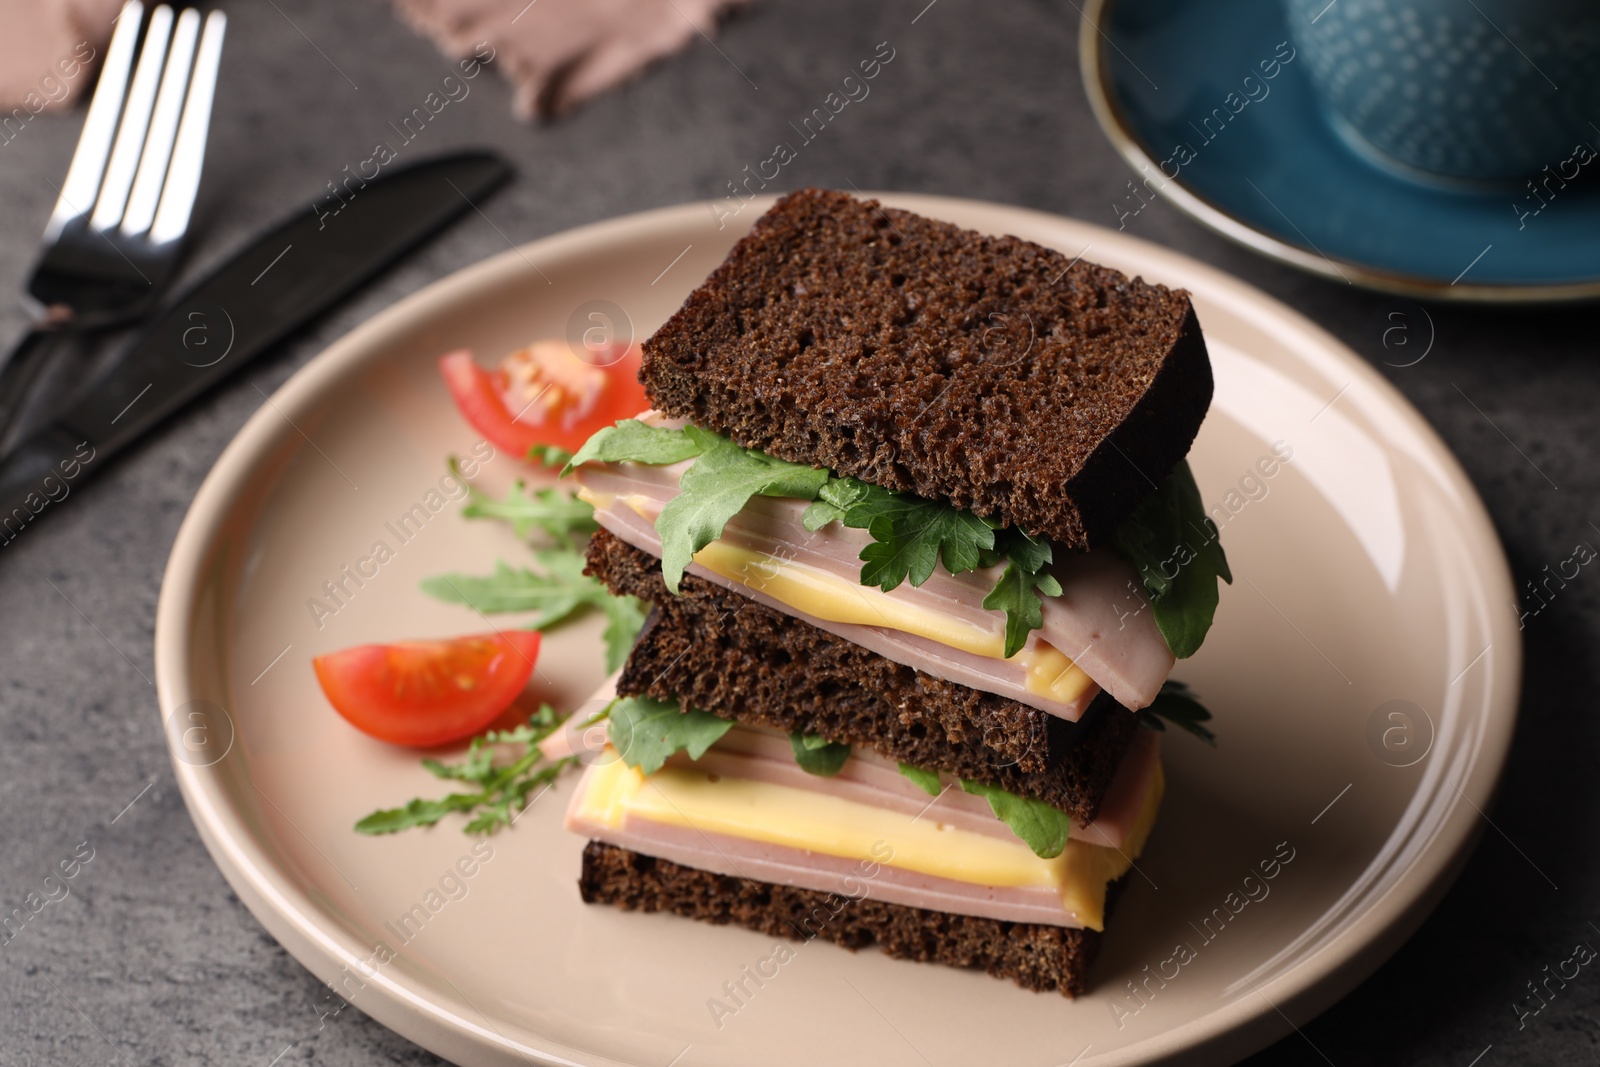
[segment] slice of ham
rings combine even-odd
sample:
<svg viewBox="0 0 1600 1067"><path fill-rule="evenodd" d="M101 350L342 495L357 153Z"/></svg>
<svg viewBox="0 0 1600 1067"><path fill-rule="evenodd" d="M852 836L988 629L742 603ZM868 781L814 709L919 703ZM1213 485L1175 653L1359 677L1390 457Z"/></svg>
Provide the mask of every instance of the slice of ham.
<svg viewBox="0 0 1600 1067"><path fill-rule="evenodd" d="M874 865L870 858L848 859L631 818L619 829L591 823L569 811L567 830L642 854L716 873L859 899L868 896L888 903L1015 922L1026 922L1080 928L1085 924L1063 908L1059 891L1051 886L985 887L884 865ZM805 937L816 931L800 930Z"/></svg>
<svg viewBox="0 0 1600 1067"><path fill-rule="evenodd" d="M1099 689L1092 685L1071 702L1062 702L1030 691L1026 685L1026 670L1018 663L982 656L896 629L822 619L798 609L762 591L693 563L687 572L751 598L757 602L808 623L898 663L904 664L934 677L1005 696L1074 722L1081 717ZM660 538L651 520L620 499L596 508L596 520L618 538L643 551L659 557L662 551ZM723 539L747 547L753 540L736 529L726 531ZM786 505L787 501L762 501L762 506ZM936 593L932 590L916 599L924 601Z"/></svg>
<svg viewBox="0 0 1600 1067"><path fill-rule="evenodd" d="M583 814L587 775L570 804L565 823L568 830L643 854L706 870L859 899L866 895L891 903L1011 921L1082 927L1081 917L1064 910L1059 890L1049 886L1005 887L984 886L870 862L871 858L849 859L731 835L666 824L628 815L619 827L592 821ZM822 777L804 772L795 762L786 737L774 731L735 726L696 762L677 755L669 762L722 778L745 779L804 789L1007 840L1016 840L1009 829L989 811L987 802L950 783L936 801L898 771L894 764L870 753L853 754L836 777ZM1072 826L1074 840L1109 848L1124 849L1158 773L1159 737L1150 731L1140 731L1103 802L1101 815L1089 827ZM545 743L546 754L565 755L584 746L552 739Z"/></svg>
<svg viewBox="0 0 1600 1067"><path fill-rule="evenodd" d="M726 777L752 779L808 789L898 811L927 815L942 823L1003 838L1011 833L992 813L985 798L965 792L949 775L941 776L945 787L936 800L902 773L897 764L867 749L855 748L838 775L826 778L804 771L795 760L789 739L778 731L736 724L696 762L681 753L670 758L674 766L692 765ZM1133 830L1159 764L1159 734L1148 730L1137 731L1101 802L1096 818L1086 826L1074 819L1071 832L1076 839L1107 847L1122 848ZM553 761L574 756L585 764L618 757L607 745L605 724L578 722L589 717L575 714L539 745L545 758ZM614 675L589 704L614 697Z"/></svg>
<svg viewBox="0 0 1600 1067"><path fill-rule="evenodd" d="M1137 710L1151 703L1176 662L1139 595L1133 567L1109 549L1087 552L1058 552L1052 570L1064 592L1043 601L1043 627L1029 635L1031 647L1045 641L1067 656L1123 706ZM1069 720L1079 718L1095 694L1093 686L1072 701L1060 701L1028 689L1025 668L1017 661L992 658L899 630L817 618L696 563L688 571L932 676L1013 699ZM860 550L872 540L867 532L833 523L819 531L807 531L801 521L806 501L756 497L726 526L722 539L734 546L859 583ZM663 551L653 520L678 491L678 482L691 461L668 465L588 463L577 469L578 482L595 507L597 521L621 540L659 557ZM954 576L940 568L919 588L906 583L881 595L943 615L994 635L1003 632L1004 615L981 604L1001 572L998 567ZM659 425L677 425L648 413L640 419Z"/></svg>
<svg viewBox="0 0 1600 1067"><path fill-rule="evenodd" d="M898 765L868 750L854 749L838 775L826 777L808 773L797 764L788 737L776 731L739 725L734 727L697 761L679 752L668 763L726 777L759 781L812 791L911 815L1006 840L1015 838L1009 828L994 816L986 798L965 792L950 775L943 776L944 789L936 799L899 771ZM1137 820L1154 775L1159 753L1159 734L1140 729L1107 790L1096 819L1086 827L1074 819L1071 833L1076 839L1108 847L1123 847Z"/></svg>

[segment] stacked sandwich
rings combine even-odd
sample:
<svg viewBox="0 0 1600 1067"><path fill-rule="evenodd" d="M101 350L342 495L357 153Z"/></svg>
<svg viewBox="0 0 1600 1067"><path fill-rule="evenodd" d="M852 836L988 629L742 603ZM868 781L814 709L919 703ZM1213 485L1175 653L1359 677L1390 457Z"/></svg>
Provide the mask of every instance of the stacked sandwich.
<svg viewBox="0 0 1600 1067"><path fill-rule="evenodd" d="M1188 297L1012 237L991 237L833 192L806 189L780 200L645 346L641 377L654 409L595 435L570 466L602 527L588 547L589 571L616 592L645 598L654 608L619 678L609 717L610 750L585 771L566 823L589 838L579 886L585 900L744 925L774 935L878 946L892 955L985 969L1033 989L1081 992L1114 887L1135 862L1154 824L1163 786L1152 708L1203 733L1203 712L1167 680L1176 658L1194 653L1210 624L1227 566L1184 460L1212 397L1210 365Z"/></svg>

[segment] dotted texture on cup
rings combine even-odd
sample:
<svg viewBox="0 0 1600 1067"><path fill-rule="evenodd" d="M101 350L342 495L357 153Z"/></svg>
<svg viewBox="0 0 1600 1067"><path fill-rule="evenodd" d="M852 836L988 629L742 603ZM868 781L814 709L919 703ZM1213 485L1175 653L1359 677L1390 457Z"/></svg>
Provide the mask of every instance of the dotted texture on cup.
<svg viewBox="0 0 1600 1067"><path fill-rule="evenodd" d="M1490 3L1495 18L1470 4L1401 0L1285 0L1290 28L1326 107L1352 133L1382 154L1423 171L1468 178L1530 177L1566 159L1578 142L1596 137L1586 118L1599 112L1600 8L1554 14L1552 9L1570 6L1529 1L1510 12Z"/></svg>

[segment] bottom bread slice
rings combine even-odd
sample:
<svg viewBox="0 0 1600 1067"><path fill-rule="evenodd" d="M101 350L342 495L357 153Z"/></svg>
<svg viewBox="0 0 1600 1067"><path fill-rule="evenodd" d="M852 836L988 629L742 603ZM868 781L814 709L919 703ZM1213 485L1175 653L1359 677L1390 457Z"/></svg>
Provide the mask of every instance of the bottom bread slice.
<svg viewBox="0 0 1600 1067"><path fill-rule="evenodd" d="M1058 991L1070 997L1085 992L1087 972L1102 939L1098 931L972 917L878 901L867 895L855 898L712 873L591 839L584 851L579 886L583 901L648 912L665 912L720 924L732 924L792 940L828 940L853 950L874 945L890 956L985 971L1036 991Z"/></svg>

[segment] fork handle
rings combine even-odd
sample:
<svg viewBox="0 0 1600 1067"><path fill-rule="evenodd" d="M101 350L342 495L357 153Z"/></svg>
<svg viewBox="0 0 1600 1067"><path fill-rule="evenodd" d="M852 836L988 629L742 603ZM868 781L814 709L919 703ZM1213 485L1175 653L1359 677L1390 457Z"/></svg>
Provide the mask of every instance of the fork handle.
<svg viewBox="0 0 1600 1067"><path fill-rule="evenodd" d="M70 330L33 327L29 329L12 347L0 365L0 442L14 437L20 419L44 369L51 361L53 356L68 349L67 340L73 335Z"/></svg>

